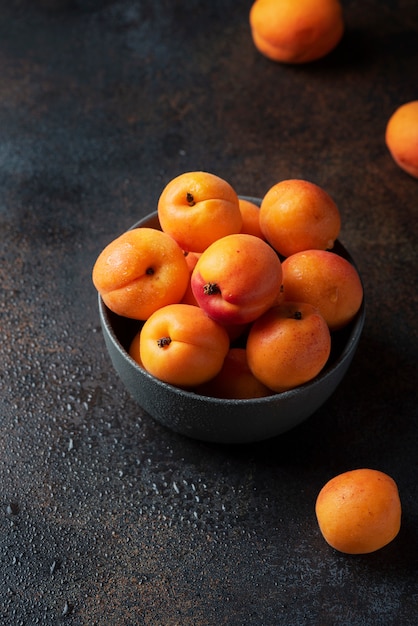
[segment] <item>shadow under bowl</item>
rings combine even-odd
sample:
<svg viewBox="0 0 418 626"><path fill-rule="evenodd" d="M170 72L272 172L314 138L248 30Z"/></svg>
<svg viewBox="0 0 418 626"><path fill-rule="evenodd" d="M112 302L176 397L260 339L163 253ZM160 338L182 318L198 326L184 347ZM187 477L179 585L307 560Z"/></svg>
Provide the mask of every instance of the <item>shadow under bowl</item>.
<svg viewBox="0 0 418 626"><path fill-rule="evenodd" d="M99 295L98 299L100 320L105 342L112 364L132 397L156 421L175 432L199 440L217 443L234 444L256 442L277 436L299 425L319 409L334 392L347 372L355 353L365 321L365 307L364 300L354 320L342 330L332 333L332 346L330 358L321 373L314 379L294 389L262 398L252 399L221 399L204 396L178 388L157 379L138 365L128 354L129 345L141 326L141 322L119 316L108 309ZM132 228L143 227L160 228L157 211L138 221ZM336 240L333 251L355 265L350 253ZM245 197L259 205L260 199Z"/></svg>

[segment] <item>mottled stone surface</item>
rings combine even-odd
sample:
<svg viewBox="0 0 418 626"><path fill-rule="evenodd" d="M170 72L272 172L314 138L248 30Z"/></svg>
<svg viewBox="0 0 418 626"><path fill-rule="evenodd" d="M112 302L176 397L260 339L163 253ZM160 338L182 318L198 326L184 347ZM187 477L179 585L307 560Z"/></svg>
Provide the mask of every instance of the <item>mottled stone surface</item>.
<svg viewBox="0 0 418 626"><path fill-rule="evenodd" d="M253 47L248 26L249 1L9 0L0 3L0 312L1 316L0 375L0 623L9 626L57 625L250 626L411 626L417 623L418 492L417 487L417 233L418 181L396 168L383 143L387 118L400 103L417 98L418 6L415 0L343 1L347 29L341 45L327 58L309 66L283 67L262 58ZM104 244L154 208L163 186L175 175L191 169L203 169L222 175L243 195L262 196L277 180L301 176L325 187L340 207L343 221L341 240L356 258L366 288L367 318L361 343L347 377L325 406L299 428L266 443L236 447L204 444L175 435L157 424L131 400L112 368L101 335L90 269ZM402 531L393 543L371 556L348 557L331 550L320 537L313 511L318 490L332 475L362 465L386 471L398 482L404 509Z"/></svg>

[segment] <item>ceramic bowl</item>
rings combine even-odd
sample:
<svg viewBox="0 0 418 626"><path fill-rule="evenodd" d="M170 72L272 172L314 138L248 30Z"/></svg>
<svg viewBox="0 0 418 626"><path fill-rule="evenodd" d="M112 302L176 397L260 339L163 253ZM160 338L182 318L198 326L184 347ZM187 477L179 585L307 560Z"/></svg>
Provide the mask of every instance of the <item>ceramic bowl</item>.
<svg viewBox="0 0 418 626"><path fill-rule="evenodd" d="M333 333L331 355L326 366L314 380L291 390L263 398L238 400L220 399L204 396L177 388L158 380L143 369L129 356L127 350L133 337L140 327L140 322L121 317L110 311L99 296L99 314L106 346L113 365L129 393L143 409L158 422L175 432L198 440L220 443L234 444L256 442L277 436L297 426L318 410L335 391L349 368L359 342L365 319L365 300L354 320L343 330ZM132 227L148 227L159 228L157 211L136 222ZM348 251L337 240L333 251L355 264ZM253 198L246 198L259 204L260 200Z"/></svg>

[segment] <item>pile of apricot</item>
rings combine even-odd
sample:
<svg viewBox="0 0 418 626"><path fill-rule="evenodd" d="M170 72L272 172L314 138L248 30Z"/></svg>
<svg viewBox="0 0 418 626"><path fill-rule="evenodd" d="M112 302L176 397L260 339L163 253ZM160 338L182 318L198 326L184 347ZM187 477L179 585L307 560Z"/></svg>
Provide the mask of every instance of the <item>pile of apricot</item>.
<svg viewBox="0 0 418 626"><path fill-rule="evenodd" d="M333 333L351 322L361 306L363 295L362 284L355 266L331 250L342 226L339 210L327 192L313 182L297 179L280 181L268 190L259 206L240 198L229 183L215 174L196 171L184 173L171 180L162 191L158 203L158 216L161 229L145 227L132 228L108 244L96 259L92 276L94 284L108 308L119 315L143 322L129 348L129 355L151 374L164 382L208 396L237 399L265 396L291 389L311 380L324 368L330 356Z"/></svg>

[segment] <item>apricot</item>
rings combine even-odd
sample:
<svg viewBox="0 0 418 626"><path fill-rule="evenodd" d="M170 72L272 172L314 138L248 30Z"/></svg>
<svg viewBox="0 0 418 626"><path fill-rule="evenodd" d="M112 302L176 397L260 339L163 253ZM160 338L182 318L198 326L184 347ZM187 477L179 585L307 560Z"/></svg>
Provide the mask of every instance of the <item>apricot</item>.
<svg viewBox="0 0 418 626"><path fill-rule="evenodd" d="M183 173L169 182L163 190L158 201L158 215L162 230L172 236L183 250L189 251L202 252L212 243L223 236L240 232L242 224L242 220L238 197L232 186L223 179L211 173L197 171Z"/></svg>
<svg viewBox="0 0 418 626"><path fill-rule="evenodd" d="M388 149L392 157L398 166L413 177L418 178L418 99L404 104L397 108L390 118L386 126L385 141Z"/></svg>
<svg viewBox="0 0 418 626"><path fill-rule="evenodd" d="M242 217L242 222L241 233L251 234L260 238L265 240L265 238L261 230L260 221L260 210L259 206L248 200L239 197L239 204Z"/></svg>
<svg viewBox="0 0 418 626"><path fill-rule="evenodd" d="M342 7L339 0L256 0L251 8L249 18L254 45L264 55L274 61L286 63L304 63L313 61L325 56L335 48L343 36L344 26Z"/></svg>
<svg viewBox="0 0 418 626"><path fill-rule="evenodd" d="M281 255L286 257L298 252L309 249L331 249L340 232L341 222L340 214L336 204L326 191L314 183L299 179L292 179L279 182L269 189L262 201L259 214L260 227L265 238Z"/></svg>
<svg viewBox="0 0 418 626"><path fill-rule="evenodd" d="M230 346L228 334L224 328L205 314L203 310L196 306L179 303L166 306L157 310L147 319L139 332L134 338L129 349L132 358L139 354L138 360L147 371L160 380L179 387L194 387L214 377L220 371Z"/></svg>
<svg viewBox="0 0 418 626"><path fill-rule="evenodd" d="M201 255L201 253L199 253L191 251L184 251L184 255L190 274L191 274L198 260Z"/></svg>
<svg viewBox="0 0 418 626"><path fill-rule="evenodd" d="M190 252L184 252L185 257L187 265L189 269L190 275L186 290L181 301L182 303L187 304L198 306L197 302L194 296L191 286L191 275L199 257L200 257L200 253Z"/></svg>
<svg viewBox="0 0 418 626"><path fill-rule="evenodd" d="M93 283L108 308L119 315L144 321L149 315L162 306L180 301L185 293L189 279L189 271L183 252L176 242L167 234L155 229L142 227L127 231L108 244L99 255L94 265L92 275Z"/></svg>
<svg viewBox="0 0 418 626"><path fill-rule="evenodd" d="M248 363L253 375L274 392L282 392L303 384L311 380L323 369L330 355L331 343L330 333L327 324L317 309L309 304L301 302L287 302L269 309L253 323L249 332L246 346Z"/></svg>
<svg viewBox="0 0 418 626"><path fill-rule="evenodd" d="M273 303L273 306L276 306L281 304L285 301L284 286L283 284L282 284L278 293Z"/></svg>
<svg viewBox="0 0 418 626"><path fill-rule="evenodd" d="M194 306L198 306L198 304L192 290L190 279L183 297L180 302L184 304L192 305Z"/></svg>
<svg viewBox="0 0 418 626"><path fill-rule="evenodd" d="M339 551L350 554L364 554L376 551L389 543L398 535L401 524L401 505L397 485L391 477L380 471L372 469L355 469L341 474L328 481L320 491L316 501L315 510L317 519L321 533L328 544Z"/></svg>
<svg viewBox="0 0 418 626"><path fill-rule="evenodd" d="M195 391L202 395L227 399L244 399L264 397L272 394L273 392L260 382L252 373L248 365L246 352L245 348L231 348L226 356L222 367L219 373L209 381L196 388Z"/></svg>
<svg viewBox="0 0 418 626"><path fill-rule="evenodd" d="M333 252L324 250L306 250L287 257L282 264L285 301L300 301L309 303L318 309L326 321L331 331L340 329L347 325L355 316L359 310L363 299L363 286L359 275L355 267L346 259Z"/></svg>
<svg viewBox="0 0 418 626"><path fill-rule="evenodd" d="M281 263L276 253L266 242L255 236L247 234L233 234L217 240L202 253L192 273L191 284L193 293L199 305L210 317L223 324L245 324L253 321L271 306L278 295L282 281Z"/></svg>

